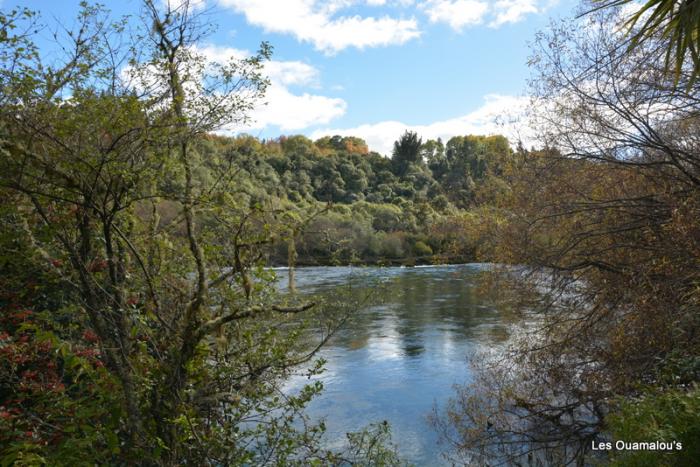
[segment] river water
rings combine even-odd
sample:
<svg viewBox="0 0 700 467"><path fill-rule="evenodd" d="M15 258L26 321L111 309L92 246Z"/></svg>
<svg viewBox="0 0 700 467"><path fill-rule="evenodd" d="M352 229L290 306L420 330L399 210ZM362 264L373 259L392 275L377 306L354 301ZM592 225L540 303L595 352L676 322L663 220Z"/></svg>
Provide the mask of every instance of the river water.
<svg viewBox="0 0 700 467"><path fill-rule="evenodd" d="M469 383L470 371L467 359L481 349L501 347L508 336L506 313L497 307L495 297L477 284L488 265L475 264L408 268L392 267L388 268L318 267L298 269L296 273L297 288L300 293L333 296L365 296L369 290L374 293L370 303L364 302L348 321L318 354L327 361L326 370L319 378L324 384L324 393L311 402L306 412L314 419L326 418L328 447L341 447L345 440L345 432L358 430L370 423L386 420L391 424L393 438L403 458L416 465L440 465L444 462L440 456L443 446L438 445L438 437L426 419L435 406L441 408L454 393L453 385ZM306 378L294 377L287 383L286 390L292 392L309 382ZM280 288L287 288L284 271L280 271Z"/></svg>

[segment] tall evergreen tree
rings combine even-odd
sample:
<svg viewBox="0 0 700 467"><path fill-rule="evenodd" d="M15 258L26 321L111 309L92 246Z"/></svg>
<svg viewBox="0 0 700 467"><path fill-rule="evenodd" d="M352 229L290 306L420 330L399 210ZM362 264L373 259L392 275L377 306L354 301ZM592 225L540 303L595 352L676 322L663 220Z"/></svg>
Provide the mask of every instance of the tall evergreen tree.
<svg viewBox="0 0 700 467"><path fill-rule="evenodd" d="M394 143L394 147L392 155L392 160L393 170L396 175L400 177L406 174L410 166L422 163L421 152L422 140L417 133L409 131L405 131L403 135Z"/></svg>

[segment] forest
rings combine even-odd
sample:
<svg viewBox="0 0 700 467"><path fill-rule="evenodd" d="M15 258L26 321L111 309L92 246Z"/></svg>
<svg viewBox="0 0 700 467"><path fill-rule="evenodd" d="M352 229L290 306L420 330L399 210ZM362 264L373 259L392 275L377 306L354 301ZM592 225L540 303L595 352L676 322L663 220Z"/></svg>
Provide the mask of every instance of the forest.
<svg viewBox="0 0 700 467"><path fill-rule="evenodd" d="M503 188L501 175L512 159L513 152L507 139L501 136L455 136L444 143L440 140L423 141L415 132L406 132L395 142L393 153L388 157L369 151L366 143L360 138L335 136L322 138L314 142L302 135L283 136L274 140L262 141L247 135L237 137L207 136L197 142L203 163L201 169L206 176L207 165L229 161L247 182L239 185L240 197L252 207L258 204L284 210L286 216L295 216L298 233L293 234L296 265L331 264L418 264L470 262L476 260L479 238L464 242L462 232L476 222L474 209L487 203ZM269 252L270 265L286 265L289 258L289 240L274 244ZM159 215L173 217L164 205Z"/></svg>
<svg viewBox="0 0 700 467"><path fill-rule="evenodd" d="M371 420L363 430L347 434L347 446L333 450L322 442L326 424L308 418L303 410L324 388L313 379L296 395L285 394L280 386L302 364L308 377L323 372L324 362L314 357L361 305L341 296L328 302L274 287L274 266L340 265L377 266L487 262L496 265L483 286L502 289L501 298L527 323L499 356L474 355L472 382L458 387L446 408L431 417L455 463L466 465L694 465L700 457L700 77L698 3L652 0L629 19L619 16L627 1L586 3L584 16L555 22L532 43L529 127L539 135L533 147L498 135L454 135L446 141L425 139L410 130L398 135L391 154L374 153L360 137L288 135L270 139L219 134L223 126L243 122L270 84L262 69L274 51L266 42L250 57L208 64L195 48L209 32L186 1L172 8L153 0L142 0L143 25L113 17L105 7L83 3L74 27L60 32L61 53L47 62L35 40L40 14L21 8L0 10L0 420L0 465L404 465L387 424ZM647 449L603 449L617 442L657 444Z"/></svg>

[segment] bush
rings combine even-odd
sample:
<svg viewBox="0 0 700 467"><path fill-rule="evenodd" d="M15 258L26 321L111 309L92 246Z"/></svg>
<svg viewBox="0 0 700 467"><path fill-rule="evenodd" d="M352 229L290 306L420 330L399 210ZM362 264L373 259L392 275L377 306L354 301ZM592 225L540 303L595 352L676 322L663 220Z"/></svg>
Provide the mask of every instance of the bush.
<svg viewBox="0 0 700 467"><path fill-rule="evenodd" d="M418 241L414 244L413 249L413 251L416 256L428 256L433 254L433 251L431 247L422 241Z"/></svg>
<svg viewBox="0 0 700 467"><path fill-rule="evenodd" d="M682 450L654 451L647 450L631 451L622 451L614 450L612 466L695 466L700 458L700 387L696 385L691 390L675 389L658 392L650 392L632 401L626 401L621 404L619 411L610 416L608 420L614 439L629 442L646 442L661 441L672 444L677 442L682 444Z"/></svg>
<svg viewBox="0 0 700 467"><path fill-rule="evenodd" d="M404 236L400 233L391 233L387 234L382 243L382 255L388 258L396 259L404 257Z"/></svg>

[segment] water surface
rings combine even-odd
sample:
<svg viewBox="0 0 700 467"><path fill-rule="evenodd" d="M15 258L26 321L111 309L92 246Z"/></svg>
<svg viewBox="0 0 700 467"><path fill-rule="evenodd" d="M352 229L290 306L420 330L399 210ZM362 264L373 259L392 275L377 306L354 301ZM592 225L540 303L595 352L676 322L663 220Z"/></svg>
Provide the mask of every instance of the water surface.
<svg viewBox="0 0 700 467"><path fill-rule="evenodd" d="M324 384L324 392L309 404L308 413L315 419L326 418L328 444L339 448L345 441L345 432L361 429L370 422L386 420L391 424L394 442L398 445L402 457L417 465L441 465L441 448L437 443L437 435L428 423L427 417L435 405L440 407L454 394L453 385L470 382L470 373L467 358L483 347L497 347L503 344L508 335L505 315L495 304L495 297L478 286L478 278L488 266L473 264L408 268L367 268L333 267L303 268L296 271L296 284L300 293L361 297L372 291L374 304L365 303L320 352L319 356L327 360L326 371L319 377ZM292 391L309 381L305 378L297 377L288 381L287 390ZM280 287L286 288L284 271L280 271Z"/></svg>

